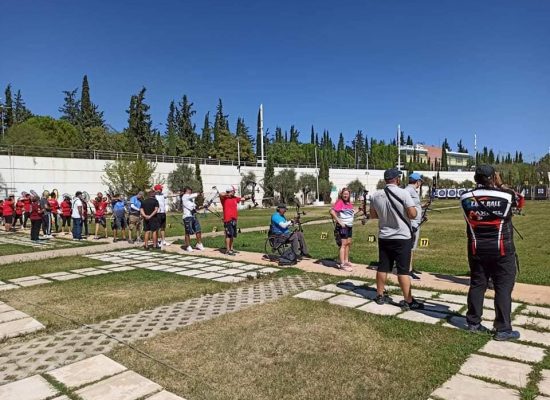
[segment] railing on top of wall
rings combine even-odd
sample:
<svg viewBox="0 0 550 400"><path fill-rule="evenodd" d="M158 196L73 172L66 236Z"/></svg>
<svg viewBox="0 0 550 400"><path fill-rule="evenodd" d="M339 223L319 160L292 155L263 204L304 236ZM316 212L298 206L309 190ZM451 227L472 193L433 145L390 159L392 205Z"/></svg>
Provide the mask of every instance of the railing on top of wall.
<svg viewBox="0 0 550 400"><path fill-rule="evenodd" d="M29 146L7 145L0 145L0 155L17 156L42 157L65 158L104 160L135 160L141 157L152 162L172 163L177 164L183 163L188 164L193 164L197 162L204 165L223 165L247 167L255 167L262 166L260 162L241 161L240 163L236 160L225 160L210 158L203 158L172 156L166 155L132 153L128 152L120 152L100 150L94 150ZM295 164L275 164L275 167L282 168L315 168L315 164L297 163ZM345 166L331 166L330 169L365 169L363 168L357 168L353 165L347 165Z"/></svg>

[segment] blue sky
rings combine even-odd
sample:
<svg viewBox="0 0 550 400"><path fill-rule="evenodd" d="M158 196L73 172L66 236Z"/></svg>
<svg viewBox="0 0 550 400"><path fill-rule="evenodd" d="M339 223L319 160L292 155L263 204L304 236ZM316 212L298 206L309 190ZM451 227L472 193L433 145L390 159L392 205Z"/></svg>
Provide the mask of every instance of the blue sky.
<svg viewBox="0 0 550 400"><path fill-rule="evenodd" d="M88 2L69 0L17 0L2 4L0 82L2 89L9 83L20 90L32 112L57 116L65 90L80 86L83 73L89 76L93 101L104 111L107 121L119 130L125 127L130 96L145 85L155 125L165 123L169 102L187 93L197 109L196 123L199 128L208 109L214 112L218 97L222 98L232 126L241 115L254 132L258 104L265 104L265 124L272 133L277 124L288 130L292 123L302 132L302 140L308 140L312 123L319 132L327 128L335 139L341 131L349 141L357 129L379 138L391 139L398 124L416 140L436 145L446 136L453 147L461 137L469 150L473 150L473 133L478 133L478 147L486 145L503 152L521 150L529 161L546 153L550 144L550 2L546 0L498 0L470 1L441 0L363 1L191 1L96 0Z"/></svg>

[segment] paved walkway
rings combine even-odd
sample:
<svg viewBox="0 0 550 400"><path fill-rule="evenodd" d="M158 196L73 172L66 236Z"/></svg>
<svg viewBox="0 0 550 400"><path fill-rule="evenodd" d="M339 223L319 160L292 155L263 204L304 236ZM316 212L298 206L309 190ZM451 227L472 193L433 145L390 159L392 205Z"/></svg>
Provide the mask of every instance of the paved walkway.
<svg viewBox="0 0 550 400"><path fill-rule="evenodd" d="M307 276L290 276L271 280L258 280L252 284L235 288L230 290L148 310L95 324L46 336L39 336L26 341L6 344L0 347L0 384L20 379L109 351L121 342L131 342L141 339L152 337L160 333L172 331L196 322L207 320L223 314L234 312L257 304L261 304L320 285L323 281Z"/></svg>
<svg viewBox="0 0 550 400"><path fill-rule="evenodd" d="M543 366L543 361L550 347L550 308L524 305L520 303L513 303L513 309L516 313L512 323L523 328L514 328L521 332L520 342L504 342L490 341L477 352L471 355L462 366L459 372L432 393L433 399L457 400L461 399L494 400L520 399L519 391L531 384L536 386L541 394L550 395L550 370L542 369L540 382L530 373ZM379 305L372 301L376 295L376 289L361 281L353 280L346 280L335 284L326 285L314 290L308 290L293 296L298 298L317 301L325 301L332 304L355 309L364 312L381 315L392 316L402 319L423 323L438 325L448 328L464 328L466 324L464 314L466 306L466 296L445 294L432 291L417 291L416 296L424 299L425 311L403 311L397 304L404 298L398 295L391 295L392 300L390 304ZM494 305L486 300L483 318L487 324L494 318ZM529 329L532 325L541 331ZM536 399L547 399L545 396Z"/></svg>
<svg viewBox="0 0 550 400"><path fill-rule="evenodd" d="M0 340L8 338L15 337L40 330L46 328L42 324L25 313L15 309L0 301Z"/></svg>

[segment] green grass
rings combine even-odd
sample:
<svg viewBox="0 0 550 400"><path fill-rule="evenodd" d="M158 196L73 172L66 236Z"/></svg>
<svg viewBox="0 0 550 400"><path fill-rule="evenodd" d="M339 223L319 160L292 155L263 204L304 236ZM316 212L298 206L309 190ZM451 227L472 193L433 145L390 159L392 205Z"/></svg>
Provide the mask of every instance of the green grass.
<svg viewBox="0 0 550 400"><path fill-rule="evenodd" d="M77 327L77 325L57 315L67 316L81 323L95 323L167 304L171 304L229 288L230 284L201 279L195 279L174 274L142 269L89 277L8 291L0 293L0 299L15 308L31 315L45 325L48 333Z"/></svg>
<svg viewBox="0 0 550 400"><path fill-rule="evenodd" d="M0 243L0 256L46 251L64 248L79 247L94 245L99 244L85 241L75 242L67 238L63 238L62 236L58 236L57 238L49 240L49 245L47 246L36 247L17 244L11 244ZM9 237L19 237L17 236L31 237L28 235L18 233L9 235Z"/></svg>
<svg viewBox="0 0 550 400"><path fill-rule="evenodd" d="M68 271L74 269L93 267L110 263L81 256L69 256L67 257L59 257L34 261L22 262L0 265L0 280L13 279L28 276L55 272Z"/></svg>
<svg viewBox="0 0 550 400"><path fill-rule="evenodd" d="M26 253L34 251L40 249L34 249L33 247L13 244L0 244L0 256L16 254Z"/></svg>
<svg viewBox="0 0 550 400"><path fill-rule="evenodd" d="M386 399L391 400L424 399L458 370L469 354L477 350L487 341L488 337L468 334L461 331L369 314L321 302L287 298L280 301L251 308L158 336L153 340L139 341L133 345L183 372L183 376L124 347L120 347L111 352L109 356L185 398L214 400L231 399L262 400L279 399L290 400L313 399Z"/></svg>
<svg viewBox="0 0 550 400"><path fill-rule="evenodd" d="M429 238L429 247L419 248L415 254L415 267L421 270L437 273L464 275L468 273L466 241L466 229L461 209L457 208L430 213L428 222L423 225L420 238ZM516 234L515 241L520 260L521 270L517 278L518 282L543 285L550 285L550 246L544 246L550 236L550 226L544 222L550 213L550 202L529 201L524 216L514 216L514 223L525 239L521 240ZM304 232L311 254L316 258L336 259L337 255L337 247L334 241L332 223L304 226ZM377 221L371 220L364 226L357 223L354 227L354 241L351 253L352 262L369 264L378 260L378 243L369 243L367 239L368 235L377 235ZM235 241L235 248L247 251L264 252L265 236L255 233L241 233ZM223 237L204 238L205 245L211 247L224 247ZM445 208L457 204L456 202L436 201L432 208ZM328 239L320 239L323 232L328 234Z"/></svg>

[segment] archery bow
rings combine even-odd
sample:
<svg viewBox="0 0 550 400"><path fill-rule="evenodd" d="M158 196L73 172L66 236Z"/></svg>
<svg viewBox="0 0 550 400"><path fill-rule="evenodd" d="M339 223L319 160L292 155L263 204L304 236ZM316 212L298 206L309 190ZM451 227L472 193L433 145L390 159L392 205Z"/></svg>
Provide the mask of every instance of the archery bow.
<svg viewBox="0 0 550 400"><path fill-rule="evenodd" d="M434 200L437 189L437 177L433 175L432 181L432 185L428 188L429 193L429 197L427 202L422 206L422 211L421 220L419 226L423 224L428 221L427 213L428 211L432 211L432 209L430 208L433 201Z"/></svg>
<svg viewBox="0 0 550 400"><path fill-rule="evenodd" d="M294 202L296 206L296 215L294 221L294 222L298 227L298 231L303 232L301 217L302 215L306 215L306 213L305 211L301 211L301 208L299 200L295 198L294 201Z"/></svg>
<svg viewBox="0 0 550 400"><path fill-rule="evenodd" d="M370 217L369 213L367 211L367 197L369 192L368 190L364 190L363 193L362 198L363 196L361 212L362 211L363 212L363 216L361 220L361 224L364 225L365 225Z"/></svg>
<svg viewBox="0 0 550 400"><path fill-rule="evenodd" d="M211 210L210 208L216 198L220 195L219 191L216 186L213 186L212 189L215 189L216 192L213 195L209 200L204 203L202 207L204 210L204 216L206 216L206 212L209 211L216 215L217 217L221 218L221 214L216 210Z"/></svg>
<svg viewBox="0 0 550 400"><path fill-rule="evenodd" d="M253 205L254 208L258 207L259 204L257 202L255 196L257 183L253 181L249 181L247 182L245 187L252 186L251 194L250 199L252 201Z"/></svg>

